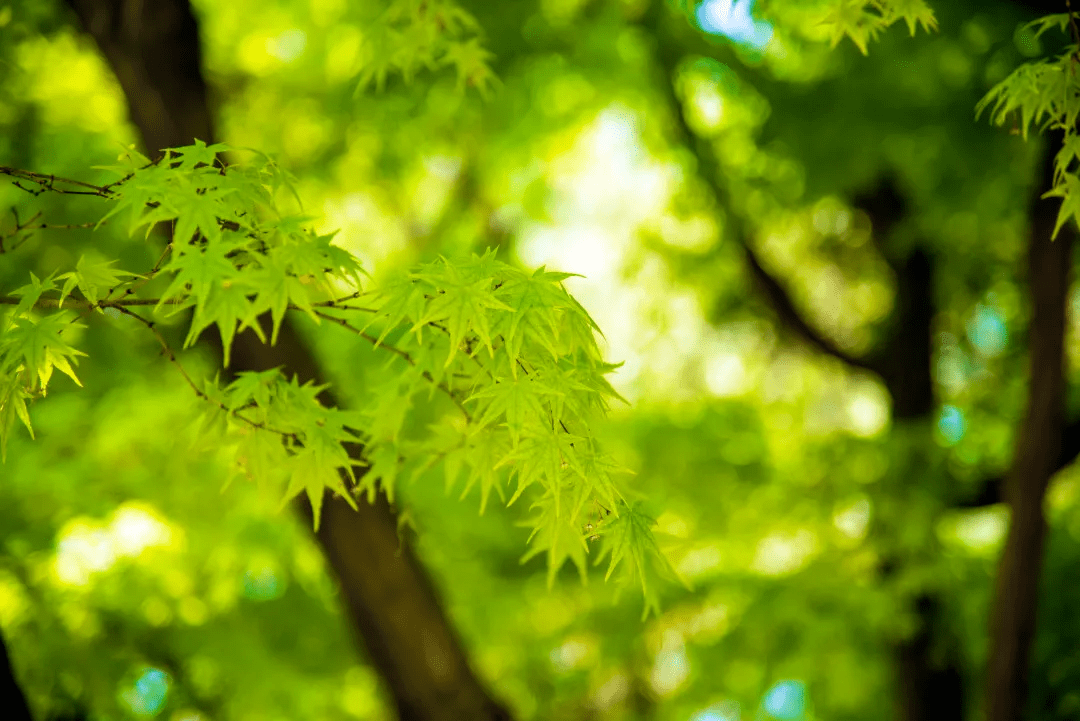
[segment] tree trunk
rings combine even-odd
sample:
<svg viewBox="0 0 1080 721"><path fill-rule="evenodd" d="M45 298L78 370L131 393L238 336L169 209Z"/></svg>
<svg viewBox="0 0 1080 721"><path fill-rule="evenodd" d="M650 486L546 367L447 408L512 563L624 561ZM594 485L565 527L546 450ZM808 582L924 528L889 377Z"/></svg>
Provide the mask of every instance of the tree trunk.
<svg viewBox="0 0 1080 721"><path fill-rule="evenodd" d="M34 721L31 713L24 694L14 674L8 651L4 639L0 636L0 705L4 710L5 717L11 721Z"/></svg>
<svg viewBox="0 0 1080 721"><path fill-rule="evenodd" d="M800 312L783 285L761 265L749 243L745 229L736 228L733 234L744 244L748 270L764 300L772 307L782 328L817 351L837 358L852 367L879 373L893 400L893 416L897 423L925 423L935 406L931 368L932 358L933 282L934 259L920 248L903 258L892 255L884 242L890 229L902 220L906 210L904 199L887 177L876 188L852 201L854 205L866 211L872 219L873 238L897 276L897 294L891 334L881 353L862 358L843 351ZM898 717L904 721L963 721L965 693L954 640L935 638L941 631L941 599L925 594L914 601L918 625L912 637L892 646L896 676ZM659 80L671 108L678 138L694 153L701 179L711 187L721 208L727 204L727 196L721 176L723 172L708 143L697 137L683 114L682 101L674 90L675 71L685 55L711 55L715 50L680 18L674 21L659 2L642 17L639 23L656 37L656 58L663 75ZM882 574L895 573L900 560L894 557L883 561ZM935 663L933 651L937 644L946 647L945 663ZM729 226L740 224L738 212L729 212L723 223Z"/></svg>
<svg viewBox="0 0 1080 721"><path fill-rule="evenodd" d="M1022 716L1026 698L1029 653L1035 629L1037 603L1046 526L1042 505L1048 484L1058 465L1064 428L1064 342L1067 298L1069 287L1073 233L1070 222L1054 241L1051 237L1059 202L1040 199L1052 183L1054 151L1060 146L1060 133L1050 138L1037 191L1032 203L1032 233L1029 252L1029 279L1032 303L1032 316L1029 334L1030 375L1027 410L1019 434L1013 463L1003 491L1013 514L998 572L990 622L991 644L987 678L986 713L987 721L1018 721Z"/></svg>
<svg viewBox="0 0 1080 721"><path fill-rule="evenodd" d="M330 495L324 500L320 530L316 536L344 594L347 616L367 650L368 656L387 684L402 721L509 721L510 713L491 698L470 667L466 654L446 617L428 576L407 544L397 536L397 517L382 494L374 504L360 503L356 513L341 498ZM190 144L196 138L211 144L215 137L202 69L198 25L187 0L67 0L113 69L127 97L130 114L152 156L165 148ZM233 350L231 371L263 370L284 364L284 373L322 384L325 380L312 354L286 319L275 347L263 345L251 331L237 335ZM310 525L311 510L303 494L297 502L298 511ZM335 403L331 395L323 394L324 403ZM361 447L349 449L355 459Z"/></svg>

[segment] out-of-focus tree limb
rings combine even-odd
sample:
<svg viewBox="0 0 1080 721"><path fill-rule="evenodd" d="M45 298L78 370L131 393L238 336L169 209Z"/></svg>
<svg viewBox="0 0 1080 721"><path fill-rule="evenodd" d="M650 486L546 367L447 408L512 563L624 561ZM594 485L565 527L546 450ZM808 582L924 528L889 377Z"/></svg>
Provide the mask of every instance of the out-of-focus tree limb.
<svg viewBox="0 0 1080 721"><path fill-rule="evenodd" d="M361 503L355 512L341 498L328 495L323 504L321 527L316 536L343 592L348 617L373 663L387 684L402 721L509 721L511 714L494 700L477 678L426 573L408 545L397 536L397 516L381 493L374 504ZM197 138L212 143L215 136L203 73L197 21L187 0L66 0L114 70L127 98L131 116L152 156L163 148L187 145ZM233 345L231 371L262 370L284 365L284 373L321 384L326 380L315 359L287 318L281 327L276 346L263 345L251 331L238 334ZM302 494L296 505L301 516L310 523L311 509ZM330 394L323 394L323 403L335 403ZM351 448L352 457L359 458L361 447Z"/></svg>

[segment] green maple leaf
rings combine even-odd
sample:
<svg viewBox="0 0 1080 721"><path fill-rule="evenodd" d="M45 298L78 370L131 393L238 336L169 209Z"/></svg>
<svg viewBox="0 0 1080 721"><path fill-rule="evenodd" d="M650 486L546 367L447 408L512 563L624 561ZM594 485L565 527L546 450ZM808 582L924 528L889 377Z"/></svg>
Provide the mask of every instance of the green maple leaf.
<svg viewBox="0 0 1080 721"><path fill-rule="evenodd" d="M194 144L172 149L180 158L180 162L176 169L183 170L193 170L200 165L214 166L218 160L217 155L232 150L229 146L220 143L209 145L199 139L195 139Z"/></svg>
<svg viewBox="0 0 1080 721"><path fill-rule="evenodd" d="M267 255L260 258L260 268L252 274L252 285L257 289L256 306L256 316L268 309L271 313L272 323L271 344L276 344L280 326L288 306L292 304L308 312L318 323L318 317L314 316L308 286L290 271L287 257L274 248Z"/></svg>
<svg viewBox="0 0 1080 721"><path fill-rule="evenodd" d="M237 278L239 272L233 262L228 256L231 251L243 248L245 244L242 239L226 239L221 242L212 244L200 249L189 247L184 249L182 253L174 253L163 271L176 273L175 277L161 297L161 301L155 310L168 300L186 296L198 306L206 302L212 288L218 287Z"/></svg>
<svg viewBox="0 0 1080 721"><path fill-rule="evenodd" d="M490 399L487 403L480 405L482 412L477 422L482 428L500 417L504 418L513 443L516 446L523 430L529 425L542 426L546 416L541 398L546 395L559 395L559 392L530 377L500 377L490 385L474 393L466 402Z"/></svg>
<svg viewBox="0 0 1080 721"><path fill-rule="evenodd" d="M498 290L497 296L513 308L513 312L501 316L498 324L493 330L503 336L506 350L512 365L512 373L517 374L516 366L523 347L528 343L534 343L547 350L553 358L558 358L557 342L561 317L564 309L572 307L570 297L559 283L574 274L548 272L543 266L530 275L520 273L508 278Z"/></svg>
<svg viewBox="0 0 1080 721"><path fill-rule="evenodd" d="M1062 201L1051 238L1056 238L1062 226L1071 218L1080 222L1080 178L1074 173L1069 172L1062 175L1062 182L1049 191L1043 194L1042 198L1061 197Z"/></svg>
<svg viewBox="0 0 1080 721"><path fill-rule="evenodd" d="M68 344L62 337L62 332L83 325L71 322L67 311L63 311L35 319L16 317L0 337L0 372L8 372L22 368L24 376L29 379L28 385L31 392L39 388L44 395L54 368L69 376L77 385L82 385L70 365L77 362L77 357L87 355Z"/></svg>
<svg viewBox="0 0 1080 721"><path fill-rule="evenodd" d="M625 474L633 472L628 469L617 464L612 457L606 454L597 452L591 448L577 454L582 470L581 479L577 487L578 501L574 514L578 511L586 501L593 499L599 500L608 508L616 508L618 503L623 501L622 496L612 478L612 474L621 473Z"/></svg>
<svg viewBox="0 0 1080 721"><path fill-rule="evenodd" d="M490 430L484 431L473 426L470 430L470 436L463 459L469 467L465 485L460 497L464 499L475 486L479 484L481 498L480 507L481 514L485 511L492 489L505 501L498 471L501 459L507 455L506 434Z"/></svg>
<svg viewBox="0 0 1080 721"><path fill-rule="evenodd" d="M442 273L421 273L416 276L437 286L440 292L428 304L425 314L417 320L414 329L426 324L439 322L444 323L450 338L450 351L445 364L449 366L466 334L471 330L475 332L481 343L488 348L490 356L495 354L492 348L487 309L513 310L499 299L492 290L493 279L485 278L474 281L462 277L458 269L444 261Z"/></svg>
<svg viewBox="0 0 1080 721"><path fill-rule="evenodd" d="M513 503L529 485L539 482L553 495L554 513L559 514L561 493L564 482L564 469L583 477L584 471L575 449L576 445L586 442L584 438L542 425L528 433L515 449L501 458L497 465L501 466L513 462L519 485L508 503Z"/></svg>
<svg viewBox="0 0 1080 721"><path fill-rule="evenodd" d="M929 32L937 29L937 22L933 10L922 0L890 0L889 7L894 19L903 19L908 27L911 36L915 35L917 26L921 26L923 30Z"/></svg>
<svg viewBox="0 0 1080 721"><path fill-rule="evenodd" d="M1069 133L1063 139L1062 146L1055 157L1055 172L1054 185L1056 186L1062 183L1065 175L1076 160L1080 158L1080 135Z"/></svg>
<svg viewBox="0 0 1080 721"><path fill-rule="evenodd" d="M277 385L282 379L279 367L265 371L258 372L252 371L240 372L225 390L225 397L220 400L231 410L242 408L252 403L263 408L269 406Z"/></svg>
<svg viewBox="0 0 1080 721"><path fill-rule="evenodd" d="M173 174L171 169L158 164L131 170L132 175L116 188L117 199L113 207L98 223L98 227L112 217L128 210L129 218L128 234L133 234L136 229L144 224L148 225L147 236L156 223L175 219L177 215L170 205L162 201L168 192Z"/></svg>
<svg viewBox="0 0 1080 721"><path fill-rule="evenodd" d="M381 443L373 448L367 448L366 458L370 466L361 479L361 489L367 492L369 502L373 502L377 488L377 484L381 485L389 501L393 504L397 478L401 464L397 445L393 443Z"/></svg>
<svg viewBox="0 0 1080 721"><path fill-rule="evenodd" d="M244 429L237 447L237 460L249 476L264 484L278 482L287 474L290 461L281 438L278 434L248 427ZM213 439L215 445L220 444L220 436L215 435Z"/></svg>
<svg viewBox="0 0 1080 721"><path fill-rule="evenodd" d="M563 392L559 395L550 397L552 414L555 421L569 420L587 422L597 414L607 413L608 407L608 399L613 398L629 404L611 385L604 376L622 365L620 364L609 364L592 361L579 353L560 358L558 365L545 369L545 380L549 386L558 388Z"/></svg>
<svg viewBox="0 0 1080 721"><path fill-rule="evenodd" d="M221 242L222 229L219 223L219 217L223 209L220 199L233 192L234 188L222 187L220 177L215 173L201 177L205 184L195 184L183 176L178 176L182 179L167 197L168 204L176 215L176 221L173 236L173 243L179 245L188 245L198 232L209 241L211 245Z"/></svg>
<svg viewBox="0 0 1080 721"><path fill-rule="evenodd" d="M61 274L57 279L64 279L65 282L61 292L60 305L73 289L77 286L90 303L97 303L105 291L115 288L123 283L122 277L134 278L141 277L134 273L112 268L117 261L97 258L89 260L82 255L76 265L76 271Z"/></svg>
<svg viewBox="0 0 1080 721"><path fill-rule="evenodd" d="M414 324L425 313L426 303L424 288L422 284L406 277L401 277L383 288L380 292L379 310L368 324L363 329L381 321L384 325L375 345L381 344L389 333L401 323L410 322Z"/></svg>
<svg viewBox="0 0 1080 721"><path fill-rule="evenodd" d="M56 289L52 273L43 281L39 280L35 274L30 272L31 283L14 290L11 294L16 296L20 296L20 300L13 310L13 315L18 316L27 312L36 305L43 293Z"/></svg>
<svg viewBox="0 0 1080 721"><path fill-rule="evenodd" d="M577 568L583 583L587 581L587 560L588 548L584 533L576 520L558 512L554 498L549 494L534 503L532 508L538 512L529 523L534 529L528 540L529 549L521 559L522 564L540 553L547 553L547 584L550 589L553 585L555 577L560 568L570 559Z"/></svg>
<svg viewBox="0 0 1080 721"><path fill-rule="evenodd" d="M289 480L282 506L302 492L306 492L313 511L315 531L319 529L322 500L327 489L337 492L355 509L355 502L345 487L339 472L339 466L319 447L303 449L289 460Z"/></svg>
<svg viewBox="0 0 1080 721"><path fill-rule="evenodd" d="M211 286L204 303L198 304L188 333L184 343L185 348L190 347L205 328L212 324L217 324L220 330L224 352L223 367L229 367L231 346L235 333L250 326L262 343L266 342L262 329L257 320L257 307L247 296L253 291L249 286L241 281L225 281L217 286Z"/></svg>
<svg viewBox="0 0 1080 721"><path fill-rule="evenodd" d="M639 584L645 599L645 606L642 618L646 618L651 610L659 612L659 601L655 590L660 581L675 578L676 574L660 549L651 530L656 520L643 511L642 506L638 503L633 505L621 504L617 515L607 516L597 530L601 538L601 548L596 560L599 565L606 556L610 561L604 580L609 579L620 564L628 576Z"/></svg>
<svg viewBox="0 0 1080 721"><path fill-rule="evenodd" d="M454 66L457 72L459 91L464 89L467 83L475 87L485 96L489 89L489 85L495 82L496 77L490 66L489 60L494 56L482 46L479 39L473 38L468 41L451 43L441 59L442 63Z"/></svg>
<svg viewBox="0 0 1080 721"><path fill-rule="evenodd" d="M376 441L397 441L412 404L412 383L406 378L401 382L380 384L380 390L369 409L363 413L366 419L365 430Z"/></svg>
<svg viewBox="0 0 1080 721"><path fill-rule="evenodd" d="M16 418L20 419L33 439L34 435L25 401L32 396L27 391L17 374L0 374L0 460L6 461L6 444Z"/></svg>

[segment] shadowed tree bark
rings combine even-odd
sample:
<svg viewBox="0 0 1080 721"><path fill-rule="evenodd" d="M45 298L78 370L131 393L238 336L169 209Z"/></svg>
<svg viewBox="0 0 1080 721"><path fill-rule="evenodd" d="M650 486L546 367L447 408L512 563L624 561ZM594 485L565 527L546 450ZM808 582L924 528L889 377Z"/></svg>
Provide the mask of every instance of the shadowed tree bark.
<svg viewBox="0 0 1080 721"><path fill-rule="evenodd" d="M13 721L34 721L20 685L15 677L10 658L4 639L0 636L0 708L4 708L4 717Z"/></svg>
<svg viewBox="0 0 1080 721"><path fill-rule="evenodd" d="M398 538L396 515L381 493L374 504L360 503L356 512L341 498L327 493L317 538L343 592L348 617L388 687L402 721L508 721L512 715L491 697L473 672L460 642L449 623L430 580L408 544ZM152 157L164 148L188 145L196 138L211 143L215 137L202 68L198 25L187 0L66 0L112 67L126 95L131 117ZM275 347L263 345L250 330L235 337L231 371L263 370L283 365L285 374L322 384L326 380L313 356L286 318ZM303 494L296 503L298 512L310 524L311 508ZM320 397L325 404L336 404L329 392ZM357 459L362 449L354 445L349 452Z"/></svg>
<svg viewBox="0 0 1080 721"><path fill-rule="evenodd" d="M1060 132L1051 137L1044 159L1042 174L1031 204L1032 224L1028 268L1032 315L1029 331L1030 374L1027 409L1018 437L1014 459L1002 490L1013 514L999 567L990 623L991 644L985 702L987 721L1019 721L1025 707L1030 649L1035 630L1038 595L1046 531L1043 503L1049 480L1058 469L1066 427L1064 420L1064 342L1074 234L1071 223L1063 228L1055 241L1051 239L1059 203L1041 199L1042 194L1053 185L1054 155L1061 142Z"/></svg>

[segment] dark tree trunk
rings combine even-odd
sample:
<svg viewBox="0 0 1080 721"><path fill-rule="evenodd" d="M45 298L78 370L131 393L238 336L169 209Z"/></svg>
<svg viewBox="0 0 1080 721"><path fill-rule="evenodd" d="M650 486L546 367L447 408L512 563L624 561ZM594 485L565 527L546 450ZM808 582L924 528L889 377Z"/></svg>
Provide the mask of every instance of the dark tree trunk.
<svg viewBox="0 0 1080 721"><path fill-rule="evenodd" d="M402 721L509 721L511 714L492 699L471 668L462 645L452 629L428 577L409 546L398 537L396 515L382 495L374 504L361 503L355 513L342 499L328 494L323 506L321 525L317 538L339 582L345 601L347 616L390 691ZM187 0L67 0L114 70L128 100L130 114L152 156L164 148L190 144L196 138L212 143L215 135L202 71L198 25ZM322 383L326 380L313 356L286 319L275 347L262 345L250 331L236 336L231 371L261 370L283 365L286 374ZM302 495L297 509L309 524L312 510ZM351 453L358 458L361 449L354 446ZM335 402L325 393L324 403Z"/></svg>
<svg viewBox="0 0 1080 721"><path fill-rule="evenodd" d="M934 301L934 259L919 247L904 258L895 258L887 245L888 232L901 221L907 211L903 199L891 180L885 179L873 192L855 199L855 205L866 211L871 219L875 241L895 273L897 288L891 335L882 352L875 356L871 364L877 369L893 400L893 418L898 423L924 423L936 407L931 369L932 359L932 322L937 311ZM964 679L958 663L959 652L943 621L943 601L939 594L926 592L914 600L916 627L912 635L893 648L900 717L904 721L963 721L965 713ZM902 560L885 558L882 571L883 576L895 573Z"/></svg>
<svg viewBox="0 0 1080 721"><path fill-rule="evenodd" d="M866 357L851 355L814 327L798 309L780 280L772 276L757 259L745 230L737 227L733 232L744 245L748 270L761 294L774 311L781 328L819 352L839 359L849 366L879 374L893 399L893 418L899 423L925 422L934 409L931 324L936 310L933 297L934 259L920 248L905 257L896 257L886 245L886 236L907 212L904 199L888 177L875 188L852 202L871 216L875 241L897 276L897 295L890 336L881 353ZM961 721L964 716L965 690L953 641L939 636L943 628L941 600L927 594L915 600L917 623L914 635L893 648L898 690L898 716L904 721ZM721 208L728 201L720 167L709 144L697 137L683 115L682 102L673 88L674 76L682 57L692 54L711 55L715 50L680 18L674 21L658 2L639 22L657 37L656 58L664 75L660 81L672 111L678 138L694 153L700 178L710 186ZM883 560L883 573L895 573L901 560L894 557ZM738 212L729 212L724 225L739 226ZM944 645L943 663L935 659L934 650Z"/></svg>
<svg viewBox="0 0 1080 721"><path fill-rule="evenodd" d="M349 615L372 661L391 689L401 721L510 721L511 713L491 699L471 669L462 646L446 618L431 582L407 543L397 535L397 517L382 493L372 505L359 501L356 512L338 495L328 493L324 498L320 527L316 536L338 578ZM237 335L232 351L231 371L264 370L280 366L303 382L311 380L321 385L324 377L294 329L288 322L282 324L276 346L264 346L250 330ZM302 494L295 503L307 524L312 524L311 508ZM338 405L332 394L325 390L319 399L326 405ZM351 456L359 459L362 449L354 445L349 448ZM270 333L269 318L263 317L266 338Z"/></svg>
<svg viewBox="0 0 1080 721"><path fill-rule="evenodd" d="M31 713L24 694L14 674L8 651L4 639L0 636L0 706L4 711L4 718L13 721L34 721Z"/></svg>
<svg viewBox="0 0 1080 721"><path fill-rule="evenodd" d="M1029 655L1035 628L1037 602L1046 528L1042 504L1050 478L1057 471L1064 431L1064 343L1067 300L1071 270L1073 233L1071 225L1064 227L1055 241L1051 237L1059 202L1040 198L1052 184L1054 151L1060 146L1061 137L1058 133L1050 139L1039 184L1031 205L1032 233L1029 252L1029 281L1032 304L1032 317L1029 332L1030 374L1027 409L1019 432L1014 460L1004 486L1005 499L1011 508L1012 517L998 572L990 622L991 644L985 702L987 721L1017 721L1022 718L1026 698Z"/></svg>

